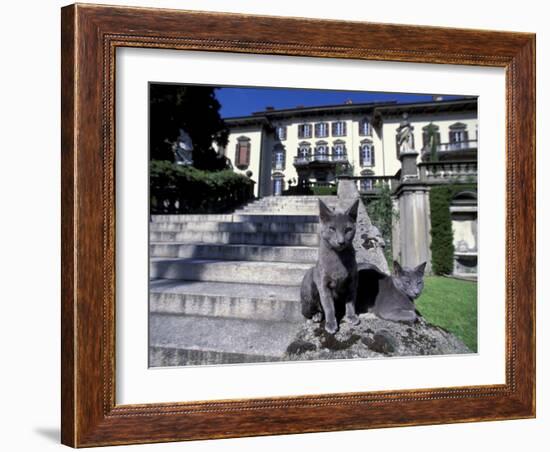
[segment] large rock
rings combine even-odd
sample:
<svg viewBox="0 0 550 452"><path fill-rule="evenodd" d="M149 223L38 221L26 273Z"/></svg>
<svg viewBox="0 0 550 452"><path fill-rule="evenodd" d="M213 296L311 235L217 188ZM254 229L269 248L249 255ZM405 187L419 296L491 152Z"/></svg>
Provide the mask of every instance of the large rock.
<svg viewBox="0 0 550 452"><path fill-rule="evenodd" d="M388 321L380 319L373 314L368 313L360 315L361 322L357 327L341 321L339 331L334 335L327 333L321 324L310 321L305 322L300 330L287 348L285 360L315 360L361 358L371 358L387 356L410 356L460 354L472 353L464 343L453 334L439 327L429 324L422 318L413 324Z"/></svg>
<svg viewBox="0 0 550 452"><path fill-rule="evenodd" d="M385 244L379 230L371 222L364 204L360 202L358 211L356 233L354 240L354 245L356 252L356 257L358 264L368 264L373 265L384 273L389 274L389 268L384 253L384 248ZM338 208L342 210L349 208L360 196L354 180L342 178L338 183Z"/></svg>

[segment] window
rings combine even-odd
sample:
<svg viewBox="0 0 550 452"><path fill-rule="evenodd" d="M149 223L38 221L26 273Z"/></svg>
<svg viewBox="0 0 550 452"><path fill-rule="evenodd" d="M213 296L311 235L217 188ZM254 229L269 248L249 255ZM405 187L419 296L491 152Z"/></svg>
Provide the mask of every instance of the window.
<svg viewBox="0 0 550 452"><path fill-rule="evenodd" d="M468 133L466 129L466 124L460 123L456 123L451 125L449 129L449 141L451 144L456 143L460 143L468 141Z"/></svg>
<svg viewBox="0 0 550 452"><path fill-rule="evenodd" d="M343 121L340 121L332 123L332 135L335 136L345 136L346 134L346 123Z"/></svg>
<svg viewBox="0 0 550 452"><path fill-rule="evenodd" d="M299 144L298 151L297 160L300 162L304 162L308 161L309 157L311 154L311 146L309 143L305 142Z"/></svg>
<svg viewBox="0 0 550 452"><path fill-rule="evenodd" d="M287 136L287 130L286 126L277 126L275 130L275 134L277 139L280 141L282 141L286 140Z"/></svg>
<svg viewBox="0 0 550 452"><path fill-rule="evenodd" d="M333 160L338 161L345 161L346 159L346 153L345 144L343 143L336 143L333 148Z"/></svg>
<svg viewBox="0 0 550 452"><path fill-rule="evenodd" d="M315 136L318 137L327 137L328 135L328 123L324 122L322 123L317 123L315 126Z"/></svg>
<svg viewBox="0 0 550 452"><path fill-rule="evenodd" d="M373 144L369 142L361 143L360 150L360 162L362 167L369 166L374 166L375 163L374 158L374 148Z"/></svg>
<svg viewBox="0 0 550 452"><path fill-rule="evenodd" d="M325 161L328 160L329 149L327 144L323 142L322 142L318 144L317 145L315 149L315 160L321 161Z"/></svg>
<svg viewBox="0 0 550 452"><path fill-rule="evenodd" d="M301 124L299 125L298 126L298 138L311 138L312 136L312 128L311 124Z"/></svg>
<svg viewBox="0 0 550 452"><path fill-rule="evenodd" d="M365 118L360 121L359 126L359 135L362 136L371 136L372 134L372 129L371 124L368 119L369 118Z"/></svg>
<svg viewBox="0 0 550 452"><path fill-rule="evenodd" d="M235 162L235 166L240 169L245 169L249 166L250 162L250 148L251 146L249 137L239 137L237 140L236 149Z"/></svg>
<svg viewBox="0 0 550 452"><path fill-rule="evenodd" d="M285 149L282 145L278 145L274 148L273 153L273 155L272 168L276 170L284 170L285 166L285 153L286 155Z"/></svg>
<svg viewBox="0 0 550 452"><path fill-rule="evenodd" d="M466 136L466 131L464 130L454 130L450 132L450 142L453 143L460 143L466 141L467 141Z"/></svg>
<svg viewBox="0 0 550 452"><path fill-rule="evenodd" d="M282 195L282 194L284 187L284 181L283 177L279 176L276 176L273 180L273 195L278 196Z"/></svg>
<svg viewBox="0 0 550 452"><path fill-rule="evenodd" d="M360 182L360 191L368 191L373 190L373 180L371 179L361 179Z"/></svg>

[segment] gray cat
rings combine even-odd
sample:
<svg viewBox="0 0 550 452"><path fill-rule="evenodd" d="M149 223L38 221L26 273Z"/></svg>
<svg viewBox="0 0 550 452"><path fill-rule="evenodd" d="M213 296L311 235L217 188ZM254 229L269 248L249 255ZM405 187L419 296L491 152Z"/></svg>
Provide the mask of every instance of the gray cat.
<svg viewBox="0 0 550 452"><path fill-rule="evenodd" d="M320 242L318 260L315 266L306 272L301 285L301 296L302 314L307 318L317 322L325 318L325 330L332 335L338 330L337 318L341 315L345 306L345 319L356 326L360 321L355 310L358 277L357 265L353 243L355 232L359 200L356 200L352 206L344 212L334 212L319 199L320 219Z"/></svg>
<svg viewBox="0 0 550 452"><path fill-rule="evenodd" d="M394 274L390 276L383 273L374 266L366 264L359 267L358 301L358 312L365 312L369 310L380 318L392 321L415 322L419 315L415 307L414 300L420 296L424 285L424 273L426 262L414 268L402 268L398 262L394 260Z"/></svg>

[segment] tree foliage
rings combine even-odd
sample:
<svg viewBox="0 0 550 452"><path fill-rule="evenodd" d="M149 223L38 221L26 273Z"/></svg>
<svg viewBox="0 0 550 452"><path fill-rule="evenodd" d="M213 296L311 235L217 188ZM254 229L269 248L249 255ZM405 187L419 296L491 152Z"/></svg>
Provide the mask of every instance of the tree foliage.
<svg viewBox="0 0 550 452"><path fill-rule="evenodd" d="M390 186L385 183L378 183L379 193L375 199L369 200L365 200L367 211L372 222L380 231L385 242L386 243L385 250L386 259L390 262L392 261L392 238L393 222L398 216L398 212L394 209Z"/></svg>
<svg viewBox="0 0 550 452"><path fill-rule="evenodd" d="M430 194L431 236L432 271L437 275L451 274L453 270L453 256L454 252L452 224L450 210L450 193L449 186L432 187Z"/></svg>
<svg viewBox="0 0 550 452"><path fill-rule="evenodd" d="M228 167L228 162L226 158L217 154L212 145L214 142L221 146L227 145L229 131L219 113L221 106L215 95L215 88L204 86L171 85L163 84L150 84L150 159L174 162L174 153L173 149L182 128L190 137L193 144L193 167L204 170L221 170Z"/></svg>
<svg viewBox="0 0 550 452"><path fill-rule="evenodd" d="M430 152L430 162L436 162L439 160L437 152L437 139L438 127L431 123L426 127L426 132L428 139L428 148Z"/></svg>
<svg viewBox="0 0 550 452"><path fill-rule="evenodd" d="M454 265L454 251L452 221L450 207L453 198L458 192L468 190L477 190L477 185L453 184L432 187L430 191L431 240L432 270L436 275L441 275L452 274Z"/></svg>

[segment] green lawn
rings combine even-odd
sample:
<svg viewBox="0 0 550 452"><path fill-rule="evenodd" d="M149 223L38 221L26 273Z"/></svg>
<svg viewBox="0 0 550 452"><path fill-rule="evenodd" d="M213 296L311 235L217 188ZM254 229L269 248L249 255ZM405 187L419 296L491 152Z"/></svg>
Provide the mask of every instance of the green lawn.
<svg viewBox="0 0 550 452"><path fill-rule="evenodd" d="M432 276L425 278L425 285L422 295L416 302L417 307L426 320L447 330L457 335L472 351L477 352L477 284L474 282L458 280L444 277Z"/></svg>

